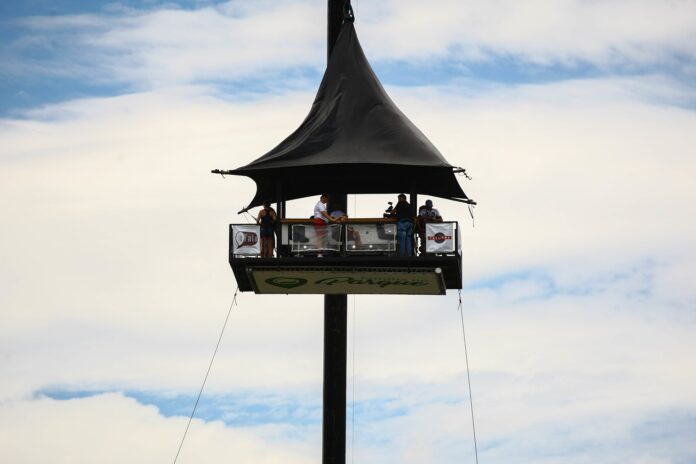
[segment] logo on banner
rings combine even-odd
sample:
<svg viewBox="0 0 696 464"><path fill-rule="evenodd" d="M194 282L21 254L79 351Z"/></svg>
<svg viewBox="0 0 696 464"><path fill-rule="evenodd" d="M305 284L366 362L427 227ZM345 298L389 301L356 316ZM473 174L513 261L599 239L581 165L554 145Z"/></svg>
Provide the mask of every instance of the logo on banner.
<svg viewBox="0 0 696 464"><path fill-rule="evenodd" d="M424 286L428 283L419 279L413 280L390 278L357 278L346 276L334 276L320 279L310 282L314 285L318 285L331 286L335 285L339 286L343 285L352 286L357 285L376 286L381 288L385 288L391 286ZM283 277L273 277L264 280L266 283L278 287L289 289L299 287L308 283L308 279L303 278Z"/></svg>
<svg viewBox="0 0 696 464"><path fill-rule="evenodd" d="M238 231L235 235L235 240L237 248L247 247L251 247L255 246L258 242L258 235L254 232Z"/></svg>
<svg viewBox="0 0 696 464"><path fill-rule="evenodd" d="M383 288L390 286L423 286L428 284L420 280L411 280L391 278L357 278L346 276L336 276L327 278L320 279L314 282L316 284L320 284L328 286L345 284L343 285L353 285L376 286Z"/></svg>
<svg viewBox="0 0 696 464"><path fill-rule="evenodd" d="M436 234L427 237L428 240L432 240L439 244L441 244L448 240L452 240L452 236L451 235L447 235L441 232L437 232Z"/></svg>
<svg viewBox="0 0 696 464"><path fill-rule="evenodd" d="M454 238L454 227L453 223L428 223L426 226L426 252L431 253L448 253L453 252L455 247Z"/></svg>
<svg viewBox="0 0 696 464"><path fill-rule="evenodd" d="M307 284L307 279L302 278L280 277L274 277L265 280L265 282L271 285L278 287L289 289L295 288Z"/></svg>

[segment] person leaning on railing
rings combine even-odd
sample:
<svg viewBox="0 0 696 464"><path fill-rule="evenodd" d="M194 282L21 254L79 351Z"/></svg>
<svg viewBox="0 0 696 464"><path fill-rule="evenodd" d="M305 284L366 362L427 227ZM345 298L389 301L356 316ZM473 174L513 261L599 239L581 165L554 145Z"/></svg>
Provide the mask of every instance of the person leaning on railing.
<svg viewBox="0 0 696 464"><path fill-rule="evenodd" d="M330 215L334 222L337 223L345 223L348 218L347 214L343 211L342 210L342 205L341 205L337 203L335 205L334 203L334 208L331 212Z"/></svg>
<svg viewBox="0 0 696 464"><path fill-rule="evenodd" d="M397 221L397 234L399 245L399 255L404 256L412 256L413 252L413 219L410 205L406 200L406 195L402 193L398 195L398 202L391 212L392 217L396 217Z"/></svg>
<svg viewBox="0 0 696 464"><path fill-rule="evenodd" d="M335 203L333 211L329 214L334 220L335 223L341 224L345 223L348 219L348 215L341 209L342 205ZM346 226L347 232L347 240L354 240L357 249L362 249L362 243L360 234L353 226L348 225Z"/></svg>

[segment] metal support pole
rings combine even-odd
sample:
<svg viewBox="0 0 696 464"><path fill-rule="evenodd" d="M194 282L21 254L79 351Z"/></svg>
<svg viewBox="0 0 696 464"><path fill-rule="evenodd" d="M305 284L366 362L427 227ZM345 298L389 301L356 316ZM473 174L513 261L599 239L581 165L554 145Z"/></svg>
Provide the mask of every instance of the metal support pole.
<svg viewBox="0 0 696 464"><path fill-rule="evenodd" d="M275 233L277 238L276 249L277 257L281 257L283 238L282 222L286 215L285 207L287 203L283 200L283 196L282 183L277 186L276 221Z"/></svg>
<svg viewBox="0 0 696 464"><path fill-rule="evenodd" d="M418 215L418 209L417 211L418 206L417 201L418 203L417 195L418 194L414 192L416 191L412 189L410 193L410 197L409 199L411 207L412 215L414 217Z"/></svg>
<svg viewBox="0 0 696 464"><path fill-rule="evenodd" d="M327 14L327 63L339 34L343 20L343 7L347 0L327 0L328 5Z"/></svg>
<svg viewBox="0 0 696 464"><path fill-rule="evenodd" d="M414 185L412 185L410 191L410 202L412 215L415 219L416 222L413 224L418 224L418 196ZM415 237L412 238L413 242L413 249L412 253L415 255L418 255L419 246L418 245L418 241L421 235L417 233Z"/></svg>
<svg viewBox="0 0 696 464"><path fill-rule="evenodd" d="M346 436L346 377L347 355L347 295L324 295L324 369L322 459L322 464L345 464Z"/></svg>
<svg viewBox="0 0 696 464"><path fill-rule="evenodd" d="M281 257L281 249L283 237L282 234L283 205L282 200L276 203L276 219L275 228L274 232L275 232L277 242L276 247L277 257Z"/></svg>
<svg viewBox="0 0 696 464"><path fill-rule="evenodd" d="M345 464L346 436L346 377L347 355L347 295L324 295L324 356L322 454L322 464ZM343 20L343 6L347 0L328 0L327 29L327 61L331 54L340 31ZM333 194L331 200L341 202L345 212L347 207L347 196L343 194Z"/></svg>

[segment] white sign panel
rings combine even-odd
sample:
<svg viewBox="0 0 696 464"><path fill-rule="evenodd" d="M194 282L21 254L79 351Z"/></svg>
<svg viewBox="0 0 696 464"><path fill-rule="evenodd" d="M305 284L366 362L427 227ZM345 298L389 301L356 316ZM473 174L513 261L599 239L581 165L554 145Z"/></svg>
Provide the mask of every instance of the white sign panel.
<svg viewBox="0 0 696 464"><path fill-rule="evenodd" d="M257 256L261 254L260 245L260 225L232 225L232 247L234 255L244 255Z"/></svg>
<svg viewBox="0 0 696 464"><path fill-rule="evenodd" d="M454 223L448 222L446 223L426 223L425 233L426 237L426 253L453 253L455 250Z"/></svg>

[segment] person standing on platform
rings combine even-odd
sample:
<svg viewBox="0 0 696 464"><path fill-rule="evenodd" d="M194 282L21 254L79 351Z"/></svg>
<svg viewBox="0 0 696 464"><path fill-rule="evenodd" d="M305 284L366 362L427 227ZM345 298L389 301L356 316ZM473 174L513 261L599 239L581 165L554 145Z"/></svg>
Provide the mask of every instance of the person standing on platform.
<svg viewBox="0 0 696 464"><path fill-rule="evenodd" d="M326 225L335 222L333 218L327 213L328 194L322 194L314 209L313 223L317 240L316 244L318 251L324 250L326 247ZM321 252L316 256L322 257Z"/></svg>
<svg viewBox="0 0 696 464"><path fill-rule="evenodd" d="M260 226L261 257L273 257L274 243L274 228L277 217L276 213L272 207L271 208L268 201L264 201L262 207L257 216L256 221Z"/></svg>
<svg viewBox="0 0 696 464"><path fill-rule="evenodd" d="M392 216L397 218L397 234L399 245L399 255L404 256L412 256L413 252L413 218L410 204L406 200L406 195L402 193L398 195L398 202L391 212Z"/></svg>

